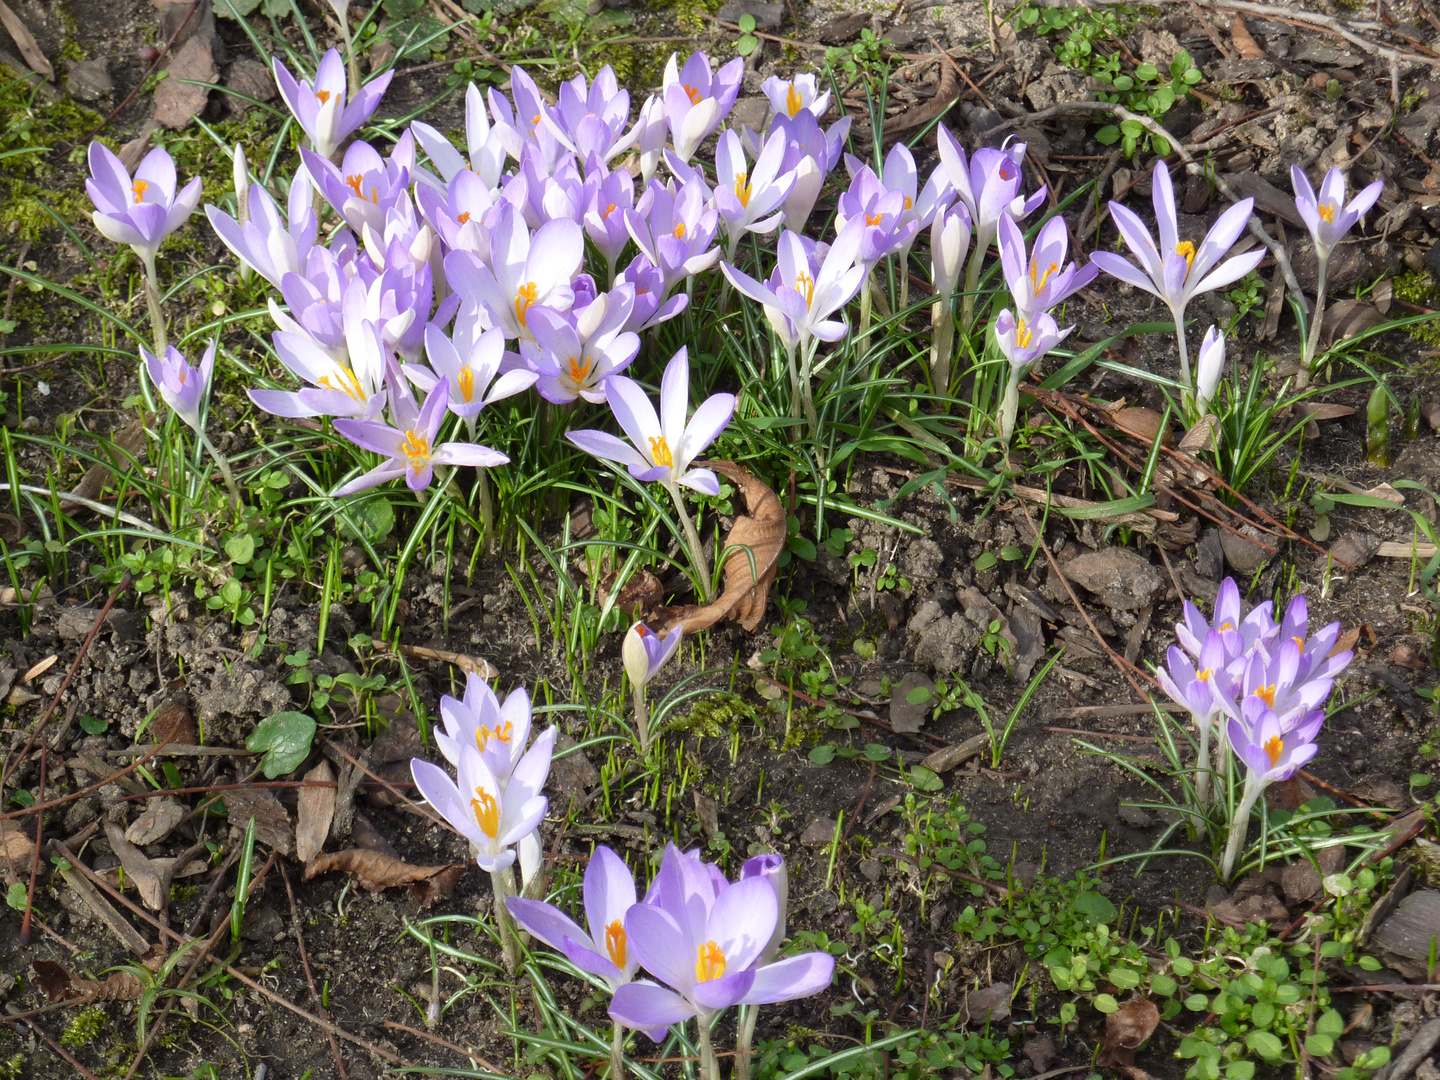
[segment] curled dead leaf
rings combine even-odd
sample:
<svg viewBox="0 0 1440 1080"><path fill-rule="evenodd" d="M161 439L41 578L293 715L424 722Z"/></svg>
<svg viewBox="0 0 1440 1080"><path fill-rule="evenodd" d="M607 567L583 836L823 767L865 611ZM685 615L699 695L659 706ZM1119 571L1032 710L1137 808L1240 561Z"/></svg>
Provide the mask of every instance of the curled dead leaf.
<svg viewBox="0 0 1440 1080"><path fill-rule="evenodd" d="M337 790L332 786L307 786L301 788L298 798L295 836L297 857L302 864L308 864L322 849L334 818ZM323 761L304 775L306 784L333 784L334 775L328 763Z"/></svg>
<svg viewBox="0 0 1440 1080"><path fill-rule="evenodd" d="M1323 313L1322 332L1327 343L1349 339L1382 324L1386 317L1373 305L1365 301L1355 300L1345 300L1331 306Z"/></svg>
<svg viewBox="0 0 1440 1080"><path fill-rule="evenodd" d="M26 26L2 0L0 0L0 20L19 48L28 66L34 71L40 74L49 82L53 82L55 77L53 67L40 49L36 39Z"/></svg>
<svg viewBox="0 0 1440 1080"><path fill-rule="evenodd" d="M1122 431L1141 441L1153 445L1157 433L1161 431L1161 427L1164 420L1163 415L1155 410L1139 406L1133 406L1117 410L1110 415L1111 422ZM1173 435L1167 426L1164 431L1162 441L1165 446L1173 443Z"/></svg>
<svg viewBox="0 0 1440 1080"><path fill-rule="evenodd" d="M143 984L135 975L128 972L115 972L102 982L75 977L60 964L46 960L37 960L32 963L36 983L46 995L48 1002L67 1001L117 1001L138 999L143 991Z"/></svg>
<svg viewBox="0 0 1440 1080"><path fill-rule="evenodd" d="M1256 41L1249 31L1244 21L1240 15L1236 14L1233 19L1231 30L1232 43L1239 57L1243 59L1263 59L1266 55L1264 50Z"/></svg>
<svg viewBox="0 0 1440 1080"><path fill-rule="evenodd" d="M469 863L455 863L426 867L416 866L377 852L352 848L334 853L321 853L305 866L305 881L335 869L351 874L362 888L372 892L403 885L409 886L414 897L425 908L449 895Z"/></svg>
<svg viewBox="0 0 1440 1080"><path fill-rule="evenodd" d="M1105 1039L1095 1064L1101 1067L1131 1067L1134 1063L1134 1051L1150 1038L1160 1021L1159 1009L1149 999L1137 998L1121 1003L1117 1010L1107 1015Z"/></svg>
<svg viewBox="0 0 1440 1080"><path fill-rule="evenodd" d="M700 464L722 474L735 483L746 504L748 515L738 517L725 539L724 589L720 595L708 604L658 608L654 629L663 635L678 625L688 635L707 629L722 621L734 621L748 631L754 631L760 624L778 568L778 559L786 538L786 515L773 489L731 461L708 461Z"/></svg>

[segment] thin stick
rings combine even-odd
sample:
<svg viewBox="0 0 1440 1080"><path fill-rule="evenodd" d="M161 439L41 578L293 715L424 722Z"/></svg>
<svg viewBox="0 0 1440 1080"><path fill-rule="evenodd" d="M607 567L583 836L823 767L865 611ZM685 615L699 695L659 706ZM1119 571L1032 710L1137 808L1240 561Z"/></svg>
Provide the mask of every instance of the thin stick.
<svg viewBox="0 0 1440 1080"><path fill-rule="evenodd" d="M100 1080L97 1076L82 1065L70 1054L38 1026L29 1019L21 1018L14 1020L7 1017L0 1017L0 1020L13 1028L18 1023L26 1026L41 1038L54 1053L76 1070L77 1074L90 1080Z"/></svg>
<svg viewBox="0 0 1440 1080"><path fill-rule="evenodd" d="M324 1007L316 988L304 942L296 903L288 874L282 861L280 868L292 915L292 925L309 990L314 1004L319 1007ZM340 1080L347 1080L347 1075L333 1034L327 1033Z"/></svg>
<svg viewBox="0 0 1440 1080"><path fill-rule="evenodd" d="M36 814L36 825L35 846L26 897L26 905L19 934L19 944L23 947L29 944L31 923L33 914L33 902L43 836L44 812ZM46 748L42 746L40 760L38 798L43 802L46 780L46 768L48 759Z"/></svg>
<svg viewBox="0 0 1440 1080"><path fill-rule="evenodd" d="M495 1065L479 1054L433 1034L392 1020L385 1020L383 1026L388 1029L397 1030L421 1038L451 1050L466 1058L479 1067L498 1075L506 1075L506 1070Z"/></svg>

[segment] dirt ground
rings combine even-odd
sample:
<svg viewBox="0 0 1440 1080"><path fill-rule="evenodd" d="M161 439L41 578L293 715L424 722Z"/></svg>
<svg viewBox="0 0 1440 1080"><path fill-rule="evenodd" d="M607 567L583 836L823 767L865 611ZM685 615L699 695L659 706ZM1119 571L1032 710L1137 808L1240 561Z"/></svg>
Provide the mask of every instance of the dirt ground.
<svg viewBox="0 0 1440 1080"><path fill-rule="evenodd" d="M858 1038L861 1022L831 1014L848 1001L902 1026L957 1009L967 993L1019 979L1027 959L1015 948L982 947L952 929L963 909L1002 887L1147 849L1167 824L1145 783L1077 743L1153 756L1154 716L1119 708L1142 701L1079 615L1061 576L1034 546L1036 523L1060 565L1087 551L1137 553L1148 574L1120 560L1113 588L1074 589L1106 647L1145 669L1162 662L1184 594L1209 603L1222 573L1235 573L1251 601L1305 592L1314 626L1334 620L1360 632L1358 650L1306 784L1337 799L1407 810L1423 799L1410 777L1434 768L1437 617L1412 561L1376 549L1416 538L1409 509L1435 520L1440 448L1428 419L1440 401L1433 340L1393 330L1367 345L1421 425L1407 438L1396 415L1392 464L1366 463L1366 383L1321 396L1352 411L1279 454L1252 494L1289 537L1269 559L1239 549L1225 565L1217 525L1172 502L1173 521L1124 533L1008 499L993 505L960 487L901 492L917 463L876 454L857 461L841 482L856 505L881 507L913 532L854 518L847 546L783 569L775 597L804 603L810 638L845 682L829 702L778 695L759 656L784 623L774 606L759 632L717 627L706 646L713 685L739 695L666 735L679 776L661 793L592 747L558 761L546 838L552 873L572 876L597 839L642 862L668 840L703 848L733 872L750 851L769 845L788 859L792 928L853 945L848 976L825 995L765 1011L761 1039L820 1030ZM1407 62L1392 81L1389 63L1318 25L1245 16L1260 57L1238 56L1230 12L1170 4L1145 10L1122 44L1142 58L1187 48L1206 77L1164 124L1257 203L1267 225L1294 162L1387 181L1380 205L1332 268L1332 297L1375 303L1383 282L1392 318L1434 307L1440 170L1429 158L1440 117L1440 74ZM263 624L241 627L184 597L122 593L85 646L111 588L96 544L64 538L29 565L60 568L27 628L8 589L0 623L7 765L65 686L44 735L47 797L76 791L126 764L141 721L160 709L142 744L170 725L175 741L238 749L260 719L306 703L289 657L314 647L320 615L314 583L281 583ZM1008 118L1031 149L1032 188L1043 177L1059 200L1094 178L1149 217L1149 174L1096 141L1090 116L1023 117L1085 92L1085 78L1054 59L1060 37L992 25L981 2L889 6L838 2L787 6L746 75L746 99L766 75L824 60L802 44L843 36L836 19L860 11L897 43L890 131L917 130L956 66L965 73L946 123L969 145ZM338 871L303 880L299 864L276 862L249 903L235 970L410 1066L469 1067L466 1057L389 1023L423 1029L431 956L407 928L435 915L487 912L491 886L472 863L443 898L360 890ZM92 125L115 148L143 134L156 105L144 75L166 29L152 0L20 0L11 5L60 73L30 107L52 148L0 164L1 258L110 304L72 239L32 211L36 185L87 238L81 149ZM597 700L618 669L619 635L608 635L576 683L552 640L541 640L505 566L514 550L480 558L475 576L444 589L445 566L410 572L403 642L490 661L502 686L547 684L554 702ZM208 991L224 1015L178 1006L147 1055L148 1076L187 1076L204 1061L228 1078L267 1062L272 1077L329 1076L378 1077L387 1065L232 978ZM997 769L979 756L939 775L942 792L982 827L988 882L924 876L905 856L907 768L982 731L975 709L960 706L919 724L897 687L961 676L1003 724L1046 647L1067 649L1020 716ZM393 660L347 649L347 638L373 628L368 603L330 610L327 645L307 671L380 678L381 736L337 694L298 778L323 760L402 784L419 736ZM4 353L7 428L76 445L121 423L137 381L129 357ZM136 958L44 858L35 906L47 929L21 943L19 910L0 920L0 988L11 1011L41 1006L37 962L96 977ZM1215 878L1201 860L1168 857L1101 870L1097 889L1144 924L1169 911L1187 935L1202 935ZM219 813L198 813L145 853L159 859L199 847L199 874L179 878L163 920L176 931L221 930L235 885L214 869L240 838ZM465 842L403 807L380 782L356 776L354 830L418 867L467 861ZM146 787L130 776L47 814L44 828L111 881L121 876L102 822L133 823ZM83 308L10 285L4 348L100 340L96 322ZM733 49L732 11L622 2L630 37L698 38L720 56ZM435 1033L523 1076L492 1004L477 992L450 1010ZM1101 277L1075 307L1082 344L1159 316L1149 298ZM99 1035L67 1050L96 1075L123 1075L138 1046L135 1000L110 1002ZM404 59L382 114L399 116L438 96L466 44L453 34L446 56ZM1369 36L1408 53L1440 49L1440 22L1419 4L1379 5ZM168 787L253 784L254 755L173 757ZM890 912L904 939L903 980L857 944L855 898ZM1295 357L1299 344L1288 308L1265 341L1266 295L1232 334L1232 355ZM33 439L15 444L24 482L72 488L86 463ZM221 82L242 79L255 50L235 20L203 18ZM23 1054L22 1076L79 1076L28 1030L0 1029L0 1060ZM1309 498L1321 489L1366 493L1406 478L1405 510L1335 504L1325 534ZM168 256L173 279L230 259L198 219ZM441 660L410 660L411 690L432 716L462 676ZM1147 384L1093 368L1073 393L1156 405ZM1116 360L1174 371L1173 341L1156 334L1115 345ZM1188 184L1181 230L1198 238L1226 204L1219 193ZM1115 243L1108 220L1095 236L1093 196L1065 210L1083 252ZM1435 1011L1433 993L1416 1004L1375 996L1379 1029L1412 1025ZM1065 1040L1054 1067L1089 1065L1103 1020L1092 1016ZM1010 1019L1012 1048L1046 1030L1044 997ZM1163 1030L1142 1059L1152 1076L1184 1075ZM1312 285L1316 262L1297 222L1284 223L1299 279ZM236 117L216 91L201 120L264 130L257 111ZM34 519L0 514L8 550L39 536ZM41 756L31 753L8 780L7 793L38 789ZM212 153L193 127L163 136L177 156ZM1201 325L1236 314L1233 301L1215 293L1195 302ZM626 44L639 79L674 45ZM77 87L74 67L103 57L108 88ZM1057 473L1056 494L1101 499L1078 472ZM552 714L569 741L595 735L582 712ZM295 787L249 788L295 817ZM460 124L459 98L449 97L428 118L444 131ZM243 450L264 432L226 423L225 450ZM573 1007L603 1026L602 1006L559 983ZM35 1017L52 1039L66 1031L74 1009ZM316 4L302 5L322 46L335 37ZM194 300L197 321L222 278L208 274ZM216 406L238 422L243 399L229 387ZM1309 14L1361 19L1359 11L1295 5ZM863 751L820 764L823 744ZM11 862L5 882L28 881L28 863ZM934 160L934 134L916 150L925 171ZM136 292L124 312L138 323L145 307ZM11 133L26 110L5 99ZM462 929L460 949L490 948ZM188 814L204 795L174 795ZM998 618L1012 645L987 636ZM1016 1052L1019 1076L1040 1071ZM148 943L158 929L131 919Z"/></svg>

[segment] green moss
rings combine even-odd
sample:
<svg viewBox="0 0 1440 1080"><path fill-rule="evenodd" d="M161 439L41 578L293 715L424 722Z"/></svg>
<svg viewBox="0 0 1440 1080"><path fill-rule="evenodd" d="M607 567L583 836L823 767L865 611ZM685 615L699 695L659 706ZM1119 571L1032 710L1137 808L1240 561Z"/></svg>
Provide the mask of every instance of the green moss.
<svg viewBox="0 0 1440 1080"><path fill-rule="evenodd" d="M92 1005L74 1016L59 1040L62 1045L79 1047L88 1045L96 1040L109 1026L109 1017L102 1006Z"/></svg>
<svg viewBox="0 0 1440 1080"><path fill-rule="evenodd" d="M754 722L757 718L756 710L737 695L724 693L700 701L684 716L674 720L668 725L671 730L701 736L716 737L733 732L743 722Z"/></svg>
<svg viewBox="0 0 1440 1080"><path fill-rule="evenodd" d="M18 1052L0 1063L0 1080L19 1080L23 1074L26 1058L24 1054Z"/></svg>
<svg viewBox="0 0 1440 1080"><path fill-rule="evenodd" d="M1405 303L1427 308L1435 308L1440 301L1440 285L1428 270L1418 270L1393 278L1393 294L1395 298ZM1440 321L1431 320L1418 323L1409 327L1407 333L1414 339L1432 347L1440 347Z"/></svg>

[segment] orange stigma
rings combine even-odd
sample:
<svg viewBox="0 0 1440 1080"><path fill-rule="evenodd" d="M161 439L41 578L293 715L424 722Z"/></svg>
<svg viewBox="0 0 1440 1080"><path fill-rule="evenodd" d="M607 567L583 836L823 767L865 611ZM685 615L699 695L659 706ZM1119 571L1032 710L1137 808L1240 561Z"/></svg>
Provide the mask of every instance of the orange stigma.
<svg viewBox="0 0 1440 1080"><path fill-rule="evenodd" d="M1187 265L1187 273L1193 265L1196 252L1194 244L1189 241L1180 241L1176 246L1175 251L1186 259Z"/></svg>
<svg viewBox="0 0 1440 1080"><path fill-rule="evenodd" d="M1327 202L1319 204L1318 211L1321 220L1328 224L1333 224L1335 213L1335 207L1333 203Z"/></svg>
<svg viewBox="0 0 1440 1080"><path fill-rule="evenodd" d="M332 95L330 91L324 90L317 90L315 93L316 98L320 101L322 105L328 104L328 102Z"/></svg>
<svg viewBox="0 0 1440 1080"><path fill-rule="evenodd" d="M1266 706L1273 709L1277 688L1276 684L1269 684L1258 688L1255 692L1255 695L1265 702Z"/></svg>
<svg viewBox="0 0 1440 1080"><path fill-rule="evenodd" d="M686 85L681 85L692 105L698 105L702 97L697 88Z"/></svg>
<svg viewBox="0 0 1440 1080"><path fill-rule="evenodd" d="M617 918L605 927L605 940L606 950L612 962L618 968L623 969L626 965L628 940L626 931L621 921Z"/></svg>
<svg viewBox="0 0 1440 1080"><path fill-rule="evenodd" d="M407 430L399 448L407 460L408 468L417 475L429 467L431 448L428 439L413 430Z"/></svg>
<svg viewBox="0 0 1440 1080"><path fill-rule="evenodd" d="M1043 274L1038 274L1039 268L1038 263L1032 262L1030 273L1032 284L1032 292L1037 294L1045 285L1049 277L1058 270L1058 264L1052 261Z"/></svg>
<svg viewBox="0 0 1440 1080"><path fill-rule="evenodd" d="M569 360L569 377L571 381L577 388L585 384L591 372L592 360L587 358L582 365L573 355Z"/></svg>
<svg viewBox="0 0 1440 1080"><path fill-rule="evenodd" d="M469 221L471 217L470 212L466 211L458 215L456 219L458 223L463 225Z"/></svg>
<svg viewBox="0 0 1440 1080"><path fill-rule="evenodd" d="M361 187L363 180L363 176L359 175L350 175L345 178L345 183L354 191L356 198L363 198Z"/></svg>
<svg viewBox="0 0 1440 1080"><path fill-rule="evenodd" d="M1283 739L1278 735L1274 735L1264 743L1264 749L1270 761L1272 768L1276 765L1284 749Z"/></svg>
<svg viewBox="0 0 1440 1080"><path fill-rule="evenodd" d="M149 185L148 181L137 179L132 185L132 192L134 196L135 203L138 204L142 202Z"/></svg>
<svg viewBox="0 0 1440 1080"><path fill-rule="evenodd" d="M526 316L528 309L536 300L538 296L538 287L533 281L524 283L517 292L514 302L514 307L517 318L522 327L527 327Z"/></svg>
<svg viewBox="0 0 1440 1080"><path fill-rule="evenodd" d="M493 840L497 837L499 828L500 808L495 798L489 793L481 789L476 789L476 798L471 799L471 805L480 829L485 835Z"/></svg>
<svg viewBox="0 0 1440 1080"><path fill-rule="evenodd" d="M493 728L481 725L477 728L476 739L478 748L482 753L486 751L489 742L492 738L500 742L508 743L513 736L513 722L507 722L503 725L497 723Z"/></svg>
<svg viewBox="0 0 1440 1080"><path fill-rule="evenodd" d="M723 952L715 941L711 940L697 947L697 960L695 968L696 980L702 982L709 981L720 978L724 975L726 968L726 959Z"/></svg>

